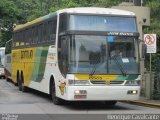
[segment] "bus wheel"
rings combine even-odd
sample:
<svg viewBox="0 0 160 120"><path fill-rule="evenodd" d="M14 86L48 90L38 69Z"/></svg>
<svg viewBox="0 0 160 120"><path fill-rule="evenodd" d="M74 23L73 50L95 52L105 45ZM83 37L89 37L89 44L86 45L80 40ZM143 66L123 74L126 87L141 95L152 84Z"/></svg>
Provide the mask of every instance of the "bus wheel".
<svg viewBox="0 0 160 120"><path fill-rule="evenodd" d="M22 92L27 92L27 88L28 89L24 84L24 79L23 75L21 76L22 82Z"/></svg>
<svg viewBox="0 0 160 120"><path fill-rule="evenodd" d="M22 80L20 74L18 80L18 85L19 91L22 91Z"/></svg>
<svg viewBox="0 0 160 120"><path fill-rule="evenodd" d="M118 101L105 101L105 103L104 101L105 105L110 107L115 105L117 102Z"/></svg>
<svg viewBox="0 0 160 120"><path fill-rule="evenodd" d="M10 82L10 80L7 76L6 78L6 81L9 82Z"/></svg>
<svg viewBox="0 0 160 120"><path fill-rule="evenodd" d="M51 86L51 94L52 100L55 105L61 105L62 104L62 100L60 98L56 97L56 92L55 83L53 82Z"/></svg>
<svg viewBox="0 0 160 120"><path fill-rule="evenodd" d="M18 86L18 83L12 83L16 86Z"/></svg>

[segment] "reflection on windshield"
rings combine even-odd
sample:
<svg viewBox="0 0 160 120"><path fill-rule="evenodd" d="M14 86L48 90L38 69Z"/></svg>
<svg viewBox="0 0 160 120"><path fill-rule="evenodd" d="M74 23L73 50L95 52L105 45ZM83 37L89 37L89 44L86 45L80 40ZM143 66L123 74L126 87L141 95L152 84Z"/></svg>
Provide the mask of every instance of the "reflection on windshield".
<svg viewBox="0 0 160 120"><path fill-rule="evenodd" d="M83 36L77 35L73 41L72 39L71 48L71 53L70 67L70 72L83 73L90 73L94 68L95 67L100 67L105 68L99 72L103 73L107 73L106 64L105 65L106 59L106 42L102 36L88 36Z"/></svg>
<svg viewBox="0 0 160 120"><path fill-rule="evenodd" d="M108 74L106 73L113 74L125 74L121 71L126 71L126 74L137 74L139 73L138 66L138 56L136 51L139 50L135 48L135 42L133 38L126 37L112 37L112 41L111 38L107 36L101 36L75 35L70 41L70 54L69 67L69 71L67 72L74 73L85 73L92 74L93 72L96 74ZM113 57L114 56L116 56L117 64Z"/></svg>
<svg viewBox="0 0 160 120"><path fill-rule="evenodd" d="M92 15L94 16L90 15L70 15L69 22L70 23L69 30L81 30L85 31L83 30L90 31L114 31L118 32L116 31L127 32L135 32L137 31L136 24L136 18L132 17L126 17L122 16L124 17L116 16L104 16Z"/></svg>
<svg viewBox="0 0 160 120"><path fill-rule="evenodd" d="M111 56L110 63L108 65L110 71L108 72L110 73L114 73L119 74L119 71L116 69L120 69L124 75L125 74L127 73L130 74L134 74L138 73L138 52L136 55L136 52L138 48L136 48L136 45L134 39L130 37L117 37L116 39L112 38L113 40L108 42L109 51L110 53L109 52L110 58ZM110 37L109 39L111 39Z"/></svg>

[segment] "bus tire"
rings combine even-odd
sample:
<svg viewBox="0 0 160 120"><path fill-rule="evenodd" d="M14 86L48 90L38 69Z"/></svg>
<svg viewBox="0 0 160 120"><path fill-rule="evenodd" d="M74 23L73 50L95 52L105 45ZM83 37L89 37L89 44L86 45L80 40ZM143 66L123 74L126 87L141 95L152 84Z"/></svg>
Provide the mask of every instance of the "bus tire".
<svg viewBox="0 0 160 120"><path fill-rule="evenodd" d="M62 103L62 99L58 98L56 95L56 90L54 80L51 85L51 96L52 100L55 105L61 105Z"/></svg>
<svg viewBox="0 0 160 120"><path fill-rule="evenodd" d="M104 102L106 106L110 107L115 105L117 102L118 101L106 101Z"/></svg>
<svg viewBox="0 0 160 120"><path fill-rule="evenodd" d="M18 85L19 91L22 91L22 80L20 74L18 77Z"/></svg>
<svg viewBox="0 0 160 120"><path fill-rule="evenodd" d="M19 87L19 83L20 85L19 80L20 75L19 77L19 71L17 71L17 77L16 82L12 80L12 81L14 85Z"/></svg>
<svg viewBox="0 0 160 120"><path fill-rule="evenodd" d="M9 78L7 77L6 76L6 81L9 82L10 82Z"/></svg>
<svg viewBox="0 0 160 120"><path fill-rule="evenodd" d="M18 82L16 83L12 81L11 82L16 86L18 86Z"/></svg>
<svg viewBox="0 0 160 120"><path fill-rule="evenodd" d="M22 92L27 92L27 88L24 84L24 79L23 72L21 76L22 84Z"/></svg>

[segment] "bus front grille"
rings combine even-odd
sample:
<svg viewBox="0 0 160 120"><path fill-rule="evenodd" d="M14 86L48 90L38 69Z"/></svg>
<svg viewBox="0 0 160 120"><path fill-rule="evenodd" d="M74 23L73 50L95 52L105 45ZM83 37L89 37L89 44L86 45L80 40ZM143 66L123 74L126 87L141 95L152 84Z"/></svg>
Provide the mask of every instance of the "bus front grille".
<svg viewBox="0 0 160 120"><path fill-rule="evenodd" d="M121 85L125 82L121 80L120 82L120 80L118 81L119 80L112 81L98 80L91 80L90 82L94 85Z"/></svg>

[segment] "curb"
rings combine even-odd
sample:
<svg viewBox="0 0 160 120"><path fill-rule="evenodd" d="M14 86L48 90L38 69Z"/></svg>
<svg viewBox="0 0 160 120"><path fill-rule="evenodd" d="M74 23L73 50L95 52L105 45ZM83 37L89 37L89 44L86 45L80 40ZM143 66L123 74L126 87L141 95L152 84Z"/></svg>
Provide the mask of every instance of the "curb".
<svg viewBox="0 0 160 120"><path fill-rule="evenodd" d="M160 103L154 103L150 102L136 101L126 101L131 104L135 104L143 106L151 107L155 107L160 109Z"/></svg>

